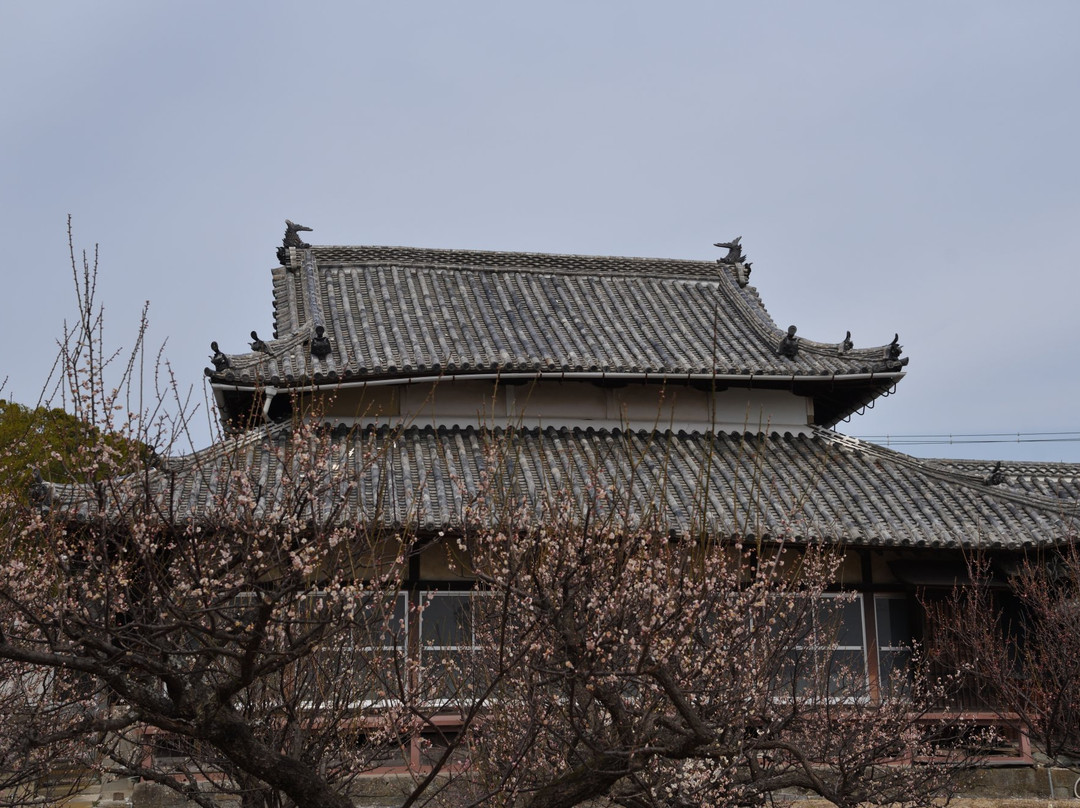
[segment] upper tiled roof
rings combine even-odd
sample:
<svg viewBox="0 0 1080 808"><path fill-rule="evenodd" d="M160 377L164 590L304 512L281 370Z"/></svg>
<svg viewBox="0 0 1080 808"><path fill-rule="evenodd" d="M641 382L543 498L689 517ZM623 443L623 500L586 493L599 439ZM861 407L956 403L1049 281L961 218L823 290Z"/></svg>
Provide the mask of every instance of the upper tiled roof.
<svg viewBox="0 0 1080 808"><path fill-rule="evenodd" d="M611 489L613 498L627 498L631 514L658 509L667 528L682 533L700 526L701 502L706 501L708 530L727 536L742 530L748 513L767 535L836 541L854 546L1016 549L1059 542L1073 533L1078 501L985 484L983 476L908 456L822 430L803 436L559 430L493 431L421 428L333 434L329 455L317 465L325 480L308 479L323 491L316 516L333 512L341 522L378 521L390 526L409 525L428 532L459 529L467 505L482 487L493 488L535 512L549 498L571 495L582 503L592 490ZM258 500L257 517L266 517L290 488L282 482L292 471L287 426L253 432L190 457L172 460L149 476L159 510L181 520L204 518L239 476L247 479ZM93 509L96 492L56 487L52 501Z"/></svg>
<svg viewBox="0 0 1080 808"><path fill-rule="evenodd" d="M275 337L263 352L229 355L229 366L210 374L216 385L243 387L258 384L282 386L327 382L485 373L624 373L664 377L695 375L754 376L817 379L864 374L880 375L885 389L901 376L899 362L888 360L886 347L844 350L841 344L800 339L797 357L781 356L777 349L784 334L769 316L753 288L737 284L734 268L703 261L378 247L319 247L290 250L290 266L274 269ZM315 326L324 325L331 349L325 359L312 356L310 342Z"/></svg>

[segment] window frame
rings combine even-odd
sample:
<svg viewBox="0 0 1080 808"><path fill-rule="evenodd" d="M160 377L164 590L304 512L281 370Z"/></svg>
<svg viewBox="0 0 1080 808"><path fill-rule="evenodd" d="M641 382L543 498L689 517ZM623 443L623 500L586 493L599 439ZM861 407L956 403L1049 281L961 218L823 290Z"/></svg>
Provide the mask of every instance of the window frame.
<svg viewBox="0 0 1080 808"><path fill-rule="evenodd" d="M829 678L829 699L841 702L868 701L871 696L871 687L864 592L843 591L839 592L823 592L813 596L814 603L810 617L810 623L803 641L795 643L787 653L805 655L815 667L822 665ZM837 669L837 654L849 654L859 652L859 670L855 672L860 680L856 692L834 695L832 691L832 671ZM837 643L824 643L817 640L820 623L818 604L831 600L844 600L838 613L842 620L837 626ZM858 613L859 645L841 644L838 640L855 626L849 627L844 619L849 608L851 617ZM795 689L798 694L799 686L796 673Z"/></svg>

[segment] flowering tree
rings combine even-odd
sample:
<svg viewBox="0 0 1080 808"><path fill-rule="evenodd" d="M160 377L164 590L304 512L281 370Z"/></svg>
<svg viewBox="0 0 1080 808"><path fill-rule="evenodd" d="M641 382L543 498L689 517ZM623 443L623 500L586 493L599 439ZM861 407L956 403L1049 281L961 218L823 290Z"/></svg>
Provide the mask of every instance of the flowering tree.
<svg viewBox="0 0 1080 808"><path fill-rule="evenodd" d="M1007 562L1004 570L984 557L971 561L972 585L955 590L949 600L930 605L932 621L941 640L934 647L936 658L946 665L962 671L973 689L977 690L986 703L1005 714L1010 722L1015 722L1051 760L1073 768L1080 757L1080 552L1072 542L1016 562Z"/></svg>
<svg viewBox="0 0 1080 808"><path fill-rule="evenodd" d="M852 598L827 593L843 554L835 548L800 547L779 538L717 541L704 536L671 536L660 514L631 520L613 489L593 492L582 510L579 498L559 496L539 519L526 510L480 505L476 529L461 541L488 590L476 600L478 663L464 673L472 692L497 693L497 704L471 732L476 768L471 796L475 804L524 805L537 808L578 805L603 796L625 806L757 805L781 791L794 789L824 797L835 804L884 803L926 805L949 789L959 770L974 761L940 746L942 726L922 719L946 698L947 682L930 682L908 669L901 684L872 699L864 670L837 649Z"/></svg>
<svg viewBox="0 0 1080 808"><path fill-rule="evenodd" d="M43 750L85 770L155 779L209 806L198 785L208 779L220 790L239 789L248 804L273 804L275 795L287 795L300 805L349 805L341 795L342 780L371 768L379 732L390 732L389 724L356 725L345 708L361 705L392 683L377 643L363 639L389 630L402 555L379 556L389 538L312 519L305 511L306 484L261 513L253 481L238 475L222 487L237 486L212 508L212 519L180 526L157 516L158 498L133 500L129 491L118 495L134 509L122 516L101 507L74 524L56 513L15 514L17 543L5 547L10 560L0 572L0 656L7 664L5 679L21 685L9 694L7 725L12 716L26 724L25 732L7 739L28 751ZM179 773L148 765L147 747L173 745L185 764ZM372 560L361 573L351 561L361 546ZM374 649L363 656L349 653L359 643ZM325 760L334 761L335 771L319 772ZM349 676L340 675L347 659Z"/></svg>
<svg viewBox="0 0 1080 808"><path fill-rule="evenodd" d="M315 423L234 439L176 462L125 447L169 444L185 421L164 416L160 394L147 401L139 384L144 318L132 356L109 373L118 355L104 350L100 314L94 300L96 267L84 257L81 267L72 253L80 315L62 343L63 399L83 426L79 446L50 456L57 482L36 484L32 501L13 488L0 494L0 716L5 730L0 741L0 799L19 806L51 797L39 787L62 772L79 778L134 776L156 781L207 807L214 803L210 791L239 793L245 805L347 806L350 780L378 765L386 751L410 736L422 690L411 688L398 624L397 595L412 542L411 532L383 530L377 515L359 524L340 518L355 481L346 478L337 443ZM246 461L256 447L282 470L274 485ZM201 477L210 495L191 510L189 483ZM8 444L5 461L20 459L25 443Z"/></svg>

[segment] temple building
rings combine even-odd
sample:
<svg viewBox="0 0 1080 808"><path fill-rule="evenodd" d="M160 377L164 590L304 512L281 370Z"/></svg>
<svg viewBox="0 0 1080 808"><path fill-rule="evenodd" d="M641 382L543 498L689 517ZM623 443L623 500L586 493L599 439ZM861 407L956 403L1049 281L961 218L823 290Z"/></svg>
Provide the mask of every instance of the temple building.
<svg viewBox="0 0 1080 808"><path fill-rule="evenodd" d="M553 491L576 498L601 488L617 491L626 507L660 515L672 533L777 538L842 546L847 554L837 586L858 592L853 606L845 609L842 652L864 671L872 691L928 630L920 616L921 597L966 580L965 552L986 550L1003 576L1026 551L1057 545L1074 537L1080 466L1068 464L996 464L921 459L845 436L834 427L901 384L908 366L897 337L864 347L842 332L816 340L774 322L749 280L752 271L738 239L717 245L728 252L717 260L681 260L362 246L311 246L299 240L300 227L290 223L273 271L273 329L266 339L253 330L250 351L230 352L213 343L212 367L205 370L228 438L193 457L167 460L155 481L172 519L194 518L215 497L219 465L247 467L264 501L271 502L286 475L276 450L298 418L319 417L332 437L335 469L352 469L353 486L337 519L377 520L431 537L431 549L412 561L401 598L430 603L422 620L448 619L473 588L468 576L449 562L437 539L461 528L467 503L495 474L522 505L538 509ZM1019 736L1001 759L1020 762L1032 759L1026 740Z"/></svg>
<svg viewBox="0 0 1080 808"><path fill-rule="evenodd" d="M680 260L361 246L311 246L301 242L291 222L273 274L274 316L272 338L253 337L251 352L227 353L214 346L213 367L206 370L234 456L237 446L270 493L281 480L271 445L307 407L333 429L342 463L355 462L358 483L345 518L363 520L368 515L436 536L459 528L464 504L491 471L490 435L513 436L513 457L501 456L499 473L523 501L537 503L547 491L609 486L642 510L659 507L670 530L730 536L744 531L843 545L849 557L838 585L858 591L857 608L846 610L845 635L871 682L878 682L921 631L917 594L965 580L965 551L989 550L1003 571L1028 549L1057 545L1073 535L1080 467L1068 464L998 464L920 459L845 436L834 429L839 422L897 388L907 369L898 337L872 347L856 346L848 332L820 342L774 323L749 280L750 268L738 239L717 245L728 252L718 260ZM470 584L445 566L445 554L429 553L414 563L409 586L417 598L466 596ZM212 474L190 479L173 505L177 518L195 514L213 491ZM381 462L364 465L360 459L374 441ZM204 452L204 464L227 454L224 445ZM1030 750L1018 743L1014 755L1025 760Z"/></svg>

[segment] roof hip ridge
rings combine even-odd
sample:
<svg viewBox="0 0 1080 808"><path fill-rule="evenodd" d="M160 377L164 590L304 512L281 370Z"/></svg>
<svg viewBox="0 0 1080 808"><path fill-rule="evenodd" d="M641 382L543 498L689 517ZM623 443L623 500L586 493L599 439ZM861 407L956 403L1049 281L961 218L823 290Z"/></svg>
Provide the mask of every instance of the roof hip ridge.
<svg viewBox="0 0 1080 808"><path fill-rule="evenodd" d="M764 339L778 344L778 337L782 338L786 332L776 322L759 299L757 305L750 304L743 295L732 289L730 283L721 282L720 287L732 304L748 315L748 322ZM798 335L799 349L825 356L846 356L869 360L874 359L884 361L889 344L859 348L851 348L845 351L838 350L841 343L832 343L817 341ZM881 372L890 372L883 368Z"/></svg>

